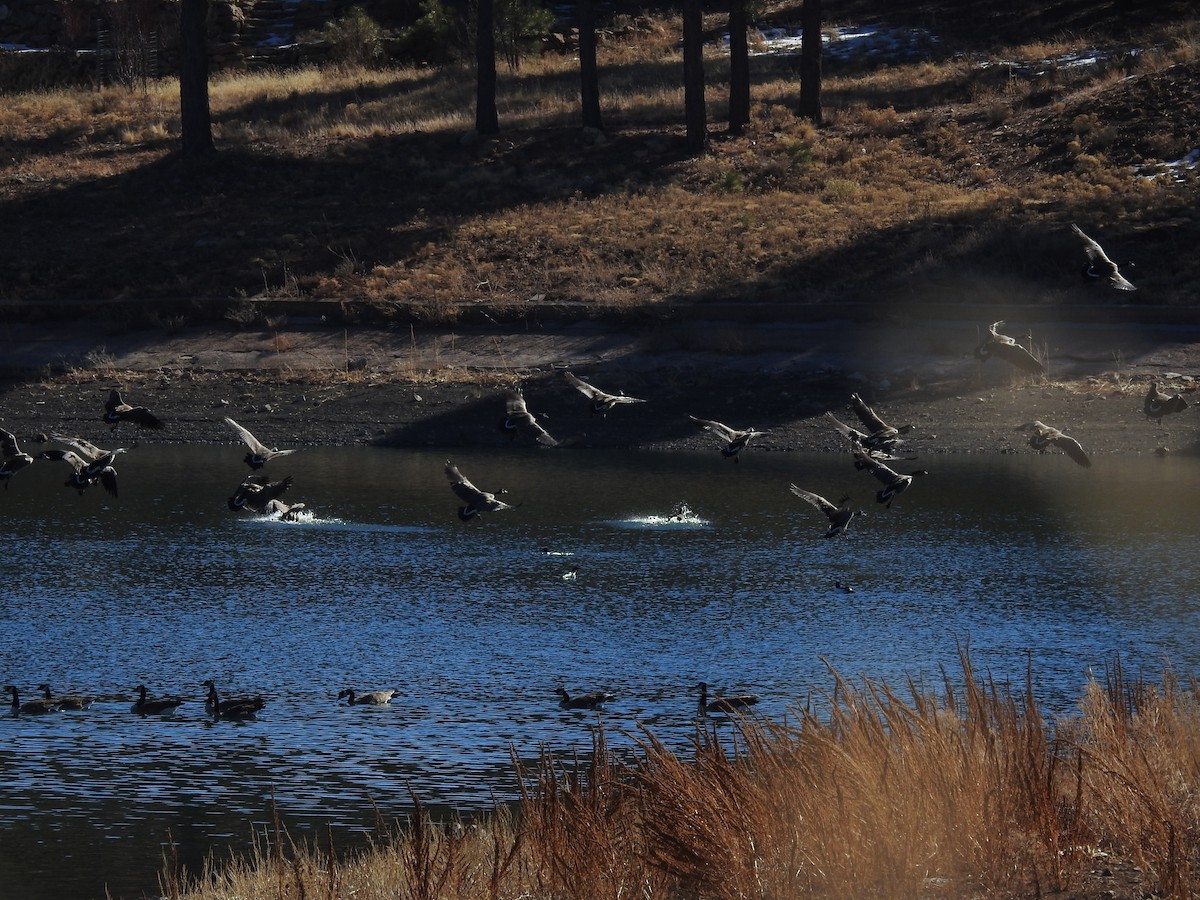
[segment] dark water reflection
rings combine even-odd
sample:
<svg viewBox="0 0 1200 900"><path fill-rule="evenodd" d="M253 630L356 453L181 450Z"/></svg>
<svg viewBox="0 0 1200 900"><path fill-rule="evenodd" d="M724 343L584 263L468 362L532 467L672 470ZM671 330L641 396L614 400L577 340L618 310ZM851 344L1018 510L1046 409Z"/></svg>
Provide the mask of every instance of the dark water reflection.
<svg viewBox="0 0 1200 900"><path fill-rule="evenodd" d="M519 509L464 527L441 471L444 454L372 449L305 449L275 470L297 478L290 500L306 500L315 517L297 525L232 515L223 504L243 472L237 447L141 446L121 460L121 498L115 502L96 489L82 498L61 486L66 471L41 463L18 475L1 498L5 527L0 644L4 683L94 693L103 698L89 711L0 720L0 896L28 898L153 895L162 846L170 834L189 863L244 850L277 810L294 837L315 836L327 823L347 835L409 811L411 789L429 803L470 813L515 793L510 750L532 760L543 745L562 751L590 748L592 716L559 711L552 689L607 689L620 696L604 717L611 743L625 753L642 725L681 749L692 736L696 681L761 694L760 714L777 719L832 683L823 659L843 674L937 685L943 669L957 672L957 644L969 640L975 664L1001 680L1021 681L1031 661L1042 703L1052 712L1069 710L1087 676L1119 652L1127 669L1157 676L1166 663L1187 671L1197 664L1196 466L1187 459L1100 460L1087 472L1061 457L935 457L922 463L934 471L886 512L870 501L874 483L842 455L752 454L739 465L704 455L525 452L455 454L466 475L485 489L506 488ZM787 492L792 481L836 499L848 492L867 510L842 541L824 541L821 516ZM199 681L211 677L231 693L266 692L271 700L256 722L213 722L205 718ZM134 686L189 698L173 717L142 719L128 712ZM333 697L347 687L399 689L393 704L380 709L337 705ZM834 578L856 585L851 595L833 589ZM693 515L671 519L682 503Z"/></svg>

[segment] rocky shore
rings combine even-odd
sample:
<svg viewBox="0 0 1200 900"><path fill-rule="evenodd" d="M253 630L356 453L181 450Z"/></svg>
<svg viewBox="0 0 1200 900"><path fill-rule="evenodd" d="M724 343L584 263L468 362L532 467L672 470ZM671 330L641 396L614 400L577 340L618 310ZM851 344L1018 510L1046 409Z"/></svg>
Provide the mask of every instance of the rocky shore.
<svg viewBox="0 0 1200 900"><path fill-rule="evenodd" d="M103 403L112 387L165 420L169 427L141 439L170 442L233 442L222 416L231 416L278 445L506 446L498 427L508 388L521 383L530 409L564 448L719 449L719 441L689 420L688 414L769 432L751 446L753 452L845 449L823 415L827 411L856 426L848 395L858 392L893 424L915 424L909 445L921 454L1032 452L1018 426L1035 418L1073 434L1093 454L1200 453L1195 404L1159 425L1142 414L1142 400L1152 380L1191 399L1200 379L1200 326L1010 322L1005 330L1048 356L1048 375L1031 378L999 360L979 361L972 353L987 323L958 321L828 322L749 324L709 321L626 330L586 320L545 326L447 329L331 328L318 323L294 323L278 330L208 329L99 335L94 325L55 326L11 325L3 329L0 422L24 443L53 431L71 432L104 444ZM597 417L562 373L568 369L604 389L646 399Z"/></svg>

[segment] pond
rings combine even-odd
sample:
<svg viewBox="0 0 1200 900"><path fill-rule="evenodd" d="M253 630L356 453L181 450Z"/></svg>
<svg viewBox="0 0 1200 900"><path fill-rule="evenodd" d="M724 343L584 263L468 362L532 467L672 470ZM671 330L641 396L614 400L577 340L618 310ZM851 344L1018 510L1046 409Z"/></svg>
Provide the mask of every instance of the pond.
<svg viewBox="0 0 1200 900"><path fill-rule="evenodd" d="M930 472L886 510L872 499L877 484L844 454L746 453L739 463L706 454L520 450L455 452L452 458L471 481L519 506L460 523L440 452L369 448L307 448L266 468L296 479L285 499L308 504L300 521L289 523L227 509L226 500L246 471L236 447L143 444L119 458L119 499L94 486L81 496L63 485L67 467L43 461L17 474L0 494L7 536L1 592L0 678L31 698L38 684L99 698L87 711L0 718L0 894L27 899L155 895L163 848L172 840L188 866L246 851L278 816L294 839L321 839L332 828L338 847L412 810L412 794L436 808L470 814L516 794L512 755L533 762L543 747L562 753L590 750L596 714L560 710L554 690L613 692L602 719L611 747L629 754L642 727L685 753L696 730L697 684L760 695L754 714L781 721L832 687L831 667L844 676L929 686L960 675L958 646L968 644L976 669L1021 688L1029 665L1045 712L1069 713L1087 680L1119 654L1126 671L1156 679L1167 666L1188 672L1200 662L1196 497L1200 470L1188 459L1101 458L1087 471L1060 455L947 455L920 460ZM843 537L825 541L825 517L789 492L791 482L837 501L847 493L861 511ZM203 679L231 694L264 694L268 703L254 720L215 721L205 713ZM144 682L151 694L186 698L169 717L132 715L133 689ZM344 688L397 690L387 707L346 706L335 698Z"/></svg>

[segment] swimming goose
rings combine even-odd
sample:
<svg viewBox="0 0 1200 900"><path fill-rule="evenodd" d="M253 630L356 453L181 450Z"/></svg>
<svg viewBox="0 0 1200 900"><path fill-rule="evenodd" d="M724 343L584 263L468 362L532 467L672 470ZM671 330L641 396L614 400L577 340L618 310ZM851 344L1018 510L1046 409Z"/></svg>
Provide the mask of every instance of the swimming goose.
<svg viewBox="0 0 1200 900"><path fill-rule="evenodd" d="M48 684L43 683L38 685L38 689L44 692L43 699L57 704L60 709L67 710L82 710L87 708L94 702L94 698L81 696L66 696L54 697Z"/></svg>
<svg viewBox="0 0 1200 900"><path fill-rule="evenodd" d="M1179 392L1170 395L1161 390L1156 382L1151 382L1148 392L1144 399L1143 410L1146 416L1157 420L1160 425L1164 415L1180 412L1189 405Z"/></svg>
<svg viewBox="0 0 1200 900"><path fill-rule="evenodd" d="M446 460L444 471L454 492L465 505L458 508L458 517L465 522L483 513L516 508L514 506L499 499L492 493L478 489L468 480L450 460Z"/></svg>
<svg viewBox="0 0 1200 900"><path fill-rule="evenodd" d="M863 425L868 429L869 435L865 443L869 446L879 446L885 444L898 443L899 436L912 430L916 426L908 424L898 427L887 424L877 415L873 409L864 402L858 393L852 393L850 398L853 407Z"/></svg>
<svg viewBox="0 0 1200 900"><path fill-rule="evenodd" d="M4 690L12 694L11 709L12 715L33 714L41 714L59 711L60 707L59 702L40 698L28 700L22 703L19 698L18 690L14 685L4 686Z"/></svg>
<svg viewBox="0 0 1200 900"><path fill-rule="evenodd" d="M538 442L546 446L557 446L558 442L542 427L528 410L521 389L517 388L509 394L506 403L506 415L500 424L500 430L511 437L515 437L517 431L523 429L528 430Z"/></svg>
<svg viewBox="0 0 1200 900"><path fill-rule="evenodd" d="M565 371L566 380L590 400L589 409L593 415L600 413L604 418L610 409L619 404L629 404L647 402L641 399L627 396L623 394L613 395L599 389L579 378L569 371Z"/></svg>
<svg viewBox="0 0 1200 900"><path fill-rule="evenodd" d="M831 524L823 537L831 538L844 533L855 513L844 500L842 505L836 505L818 494L799 488L796 484L791 484L790 489L794 494L812 505L825 514Z"/></svg>
<svg viewBox="0 0 1200 900"><path fill-rule="evenodd" d="M139 684L135 690L138 694L138 698L131 707L132 712L145 715L152 714L169 713L184 702L183 698L170 697L147 699L147 690L144 684Z"/></svg>
<svg viewBox="0 0 1200 900"><path fill-rule="evenodd" d="M998 329L1005 324L1002 320L993 323L989 328L989 336L975 348L975 356L979 359L985 361L993 356L1003 360L1024 371L1034 374L1046 374L1045 365L1035 357L1012 337L999 333Z"/></svg>
<svg viewBox="0 0 1200 900"><path fill-rule="evenodd" d="M1082 467L1091 467L1091 461L1078 441L1055 428L1036 420L1019 426L1016 430L1030 432L1029 445L1040 452L1045 452L1051 446L1055 446L1062 450L1074 461Z"/></svg>
<svg viewBox="0 0 1200 900"><path fill-rule="evenodd" d="M559 687L553 692L561 697L559 705L562 709L579 710L583 709L592 710L596 709L605 703L616 699L615 695L602 691L583 694L572 697L563 687Z"/></svg>
<svg viewBox="0 0 1200 900"><path fill-rule="evenodd" d="M247 429L229 417L224 417L224 421L238 434L249 450L243 459L252 470L260 469L272 459L294 453L296 449L280 449L268 447L260 441Z"/></svg>
<svg viewBox="0 0 1200 900"><path fill-rule="evenodd" d="M153 430L160 430L164 428L164 423L150 412L147 408L140 406L134 406L124 402L119 391L113 388L105 405L104 421L110 424L114 431L122 421L128 421L139 426Z"/></svg>
<svg viewBox="0 0 1200 900"><path fill-rule="evenodd" d="M852 449L856 459L856 468L864 468L885 486L876 493L876 501L885 504L885 508L890 508L893 501L911 485L914 479L929 474L925 469L918 470L908 474L897 473L882 462L872 458L861 449L856 447Z"/></svg>
<svg viewBox="0 0 1200 900"><path fill-rule="evenodd" d="M1116 289L1126 291L1134 291L1138 289L1120 274L1118 267L1107 255L1098 242L1088 236L1076 225L1072 224L1072 229L1083 243L1089 262L1083 269L1084 277L1093 280L1107 278L1110 285Z"/></svg>
<svg viewBox="0 0 1200 900"><path fill-rule="evenodd" d="M16 472L33 463L34 459L31 455L20 450L14 435L6 430L0 428L0 480L4 480L4 488L8 488L9 480Z"/></svg>
<svg viewBox="0 0 1200 900"><path fill-rule="evenodd" d="M726 695L719 695L709 702L707 683L702 681L697 686L699 691L698 710L701 715L709 713L740 713L745 709L759 702L759 696L752 694Z"/></svg>
<svg viewBox="0 0 1200 900"><path fill-rule="evenodd" d="M715 434L722 440L726 442L726 446L720 450L725 458L733 458L737 463L741 450L745 448L754 437L763 436L767 433L750 429L738 430L716 421L703 419L689 415L690 419L695 422L702 428Z"/></svg>
<svg viewBox="0 0 1200 900"><path fill-rule="evenodd" d="M347 688L340 691L336 698L340 700L345 696L348 705L384 705L389 703L397 691L392 689L369 691L360 693L351 688Z"/></svg>
<svg viewBox="0 0 1200 900"><path fill-rule="evenodd" d="M221 699L211 678L202 682L202 686L207 687L208 691L205 703L206 712L220 718L245 718L252 717L265 706L265 700L260 694L253 697L242 697Z"/></svg>
<svg viewBox="0 0 1200 900"><path fill-rule="evenodd" d="M235 512L247 508L261 514L267 512L268 506L290 488L293 478L290 474L280 481L271 482L266 475L249 475L241 482L233 495L228 498L227 503L230 510Z"/></svg>
<svg viewBox="0 0 1200 900"><path fill-rule="evenodd" d="M837 579L835 579L833 583L834 587L844 593L851 593L855 592L855 588L851 585L843 582Z"/></svg>

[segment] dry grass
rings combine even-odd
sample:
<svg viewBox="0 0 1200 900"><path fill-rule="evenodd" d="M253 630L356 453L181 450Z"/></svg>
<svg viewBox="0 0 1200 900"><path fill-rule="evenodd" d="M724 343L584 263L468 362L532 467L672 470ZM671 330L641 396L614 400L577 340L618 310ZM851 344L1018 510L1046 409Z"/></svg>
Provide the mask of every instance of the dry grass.
<svg viewBox="0 0 1200 900"><path fill-rule="evenodd" d="M523 771L520 802L473 823L434 823L418 802L407 826L382 830L377 847L349 859L330 849L291 845L281 833L251 859L190 881L170 859L163 875L166 896L199 900L275 898L486 898L761 897L1037 896L1076 891L1082 897L1102 865L1110 897L1190 896L1197 883L1195 848L1200 826L1200 696L1194 683L1182 684L1168 673L1159 686L1127 681L1117 663L1103 681L1089 683L1077 714L1047 723L1035 700L1032 673L1019 694L980 677L963 651L961 677L934 693L910 684L903 694L880 682L849 683L835 675L831 693L797 711L794 724L742 720L729 737L701 722L689 754L673 752L646 735L636 761L617 762L597 728L591 753L564 761L544 752L536 771Z"/></svg>
<svg viewBox="0 0 1200 900"><path fill-rule="evenodd" d="M500 75L500 139L464 141L473 123L473 79L470 69L320 69L220 75L209 92L221 159L205 172L184 171L172 154L178 142L177 86L154 81L144 90L60 91L7 95L0 116L0 215L24 224L0 273L9 299L39 301L80 295L154 303L180 297L353 302L374 315L451 322L476 300L520 304L536 297L621 310L672 301L739 298L759 301L1003 299L1008 302L1078 302L1089 298L1077 278L1063 276L1069 221L1099 223L1122 240L1125 256L1150 261L1165 238L1178 248L1196 243L1195 186L1135 180L1134 162L1183 156L1200 120L1200 97L1167 88L1192 76L1171 73L1170 65L1195 65L1200 33L1192 20L1164 25L1140 39L1155 52L1042 76L1020 69L1097 41L1030 38L991 55L1012 65L978 66L979 54L908 63L827 67L824 93L828 124L819 130L794 117L798 86L792 60L755 58L752 124L743 138L723 135L728 63L717 48L706 52L711 148L694 160L683 153L678 21L662 17L622 30L600 44L602 104L609 135L597 143L579 131L577 62L549 54ZM1148 264L1137 273L1147 294L1162 303L1190 303L1199 262L1180 252L1169 271ZM1123 83L1128 68L1144 77Z"/></svg>

